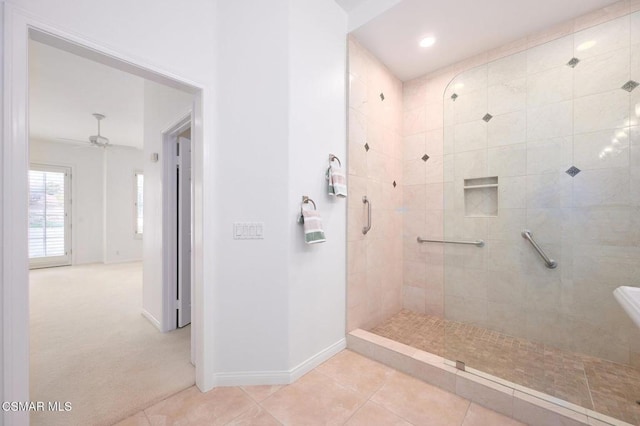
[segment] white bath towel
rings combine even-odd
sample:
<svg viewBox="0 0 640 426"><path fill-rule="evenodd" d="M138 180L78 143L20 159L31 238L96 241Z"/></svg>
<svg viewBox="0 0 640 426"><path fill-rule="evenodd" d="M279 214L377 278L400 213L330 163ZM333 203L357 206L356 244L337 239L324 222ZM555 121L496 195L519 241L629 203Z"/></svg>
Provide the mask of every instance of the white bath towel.
<svg viewBox="0 0 640 426"><path fill-rule="evenodd" d="M347 197L347 192L346 177L341 167L333 163L332 162L326 172L326 176L328 183L328 193L335 196L342 197Z"/></svg>
<svg viewBox="0 0 640 426"><path fill-rule="evenodd" d="M302 210L301 220L304 225L305 243L310 244L325 242L326 238L324 232L321 217L317 210L306 210Z"/></svg>

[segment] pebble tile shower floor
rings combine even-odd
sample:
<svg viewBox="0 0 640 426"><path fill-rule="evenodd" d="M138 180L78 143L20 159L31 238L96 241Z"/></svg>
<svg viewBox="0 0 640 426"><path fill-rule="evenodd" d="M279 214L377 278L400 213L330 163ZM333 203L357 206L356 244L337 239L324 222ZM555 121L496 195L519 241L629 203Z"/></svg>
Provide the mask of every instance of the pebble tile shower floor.
<svg viewBox="0 0 640 426"><path fill-rule="evenodd" d="M640 399L640 370L590 356L560 350L553 347L467 324L404 310L369 331L376 334L449 359L463 361L467 366L512 382L624 421L640 425L640 406L636 401Z"/></svg>

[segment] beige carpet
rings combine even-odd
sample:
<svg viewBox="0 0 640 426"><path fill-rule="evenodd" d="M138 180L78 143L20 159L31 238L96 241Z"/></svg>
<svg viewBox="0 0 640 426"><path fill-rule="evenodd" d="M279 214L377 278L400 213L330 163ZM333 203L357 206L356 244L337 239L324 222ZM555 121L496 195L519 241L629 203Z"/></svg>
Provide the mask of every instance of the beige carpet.
<svg viewBox="0 0 640 426"><path fill-rule="evenodd" d="M190 363L190 327L162 334L140 314L142 302L142 263L129 263L113 265L91 265L33 270L30 275L31 358L31 401L71 401L73 409L68 413L46 412L32 413L32 425L110 425L168 396L194 384L194 368Z"/></svg>

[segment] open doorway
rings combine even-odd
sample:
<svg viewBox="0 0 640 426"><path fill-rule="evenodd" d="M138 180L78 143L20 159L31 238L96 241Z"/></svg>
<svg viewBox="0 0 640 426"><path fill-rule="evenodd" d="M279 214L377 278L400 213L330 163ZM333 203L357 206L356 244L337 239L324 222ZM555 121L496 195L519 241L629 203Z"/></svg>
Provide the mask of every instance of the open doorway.
<svg viewBox="0 0 640 426"><path fill-rule="evenodd" d="M132 74L50 44L38 37L29 41L29 252L31 271L29 275L30 307L30 400L68 402L71 410L33 412L31 424L112 424L169 395L195 384L190 321L192 250L192 191L190 138L179 136L192 128L193 94ZM183 125L174 145L166 145L167 129L180 118ZM175 300L183 300L171 324L164 319L163 311L176 308ZM183 170L178 174L163 167L169 159ZM167 293L166 283L174 281L177 298ZM173 263L180 276L167 276L166 268ZM173 215L179 222L165 230ZM166 258L166 251L175 251L175 258Z"/></svg>

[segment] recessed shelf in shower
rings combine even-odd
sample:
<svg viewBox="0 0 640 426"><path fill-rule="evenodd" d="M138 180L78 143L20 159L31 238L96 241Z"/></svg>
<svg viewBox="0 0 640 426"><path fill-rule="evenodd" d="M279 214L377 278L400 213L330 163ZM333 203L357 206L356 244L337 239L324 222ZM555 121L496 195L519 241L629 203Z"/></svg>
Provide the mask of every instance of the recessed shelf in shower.
<svg viewBox="0 0 640 426"><path fill-rule="evenodd" d="M498 177L483 177L483 178L464 179L464 197L465 217L497 217L498 213Z"/></svg>

